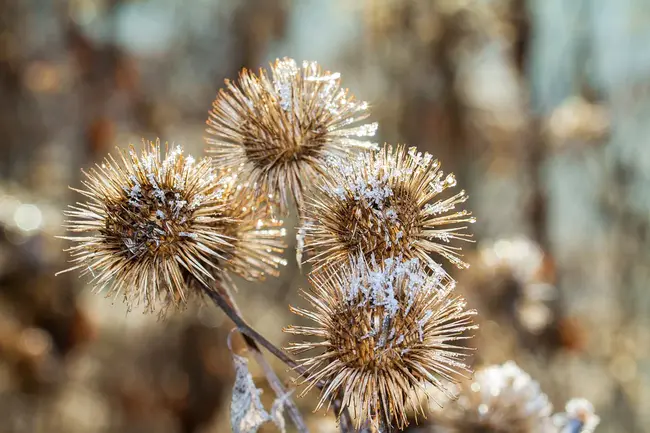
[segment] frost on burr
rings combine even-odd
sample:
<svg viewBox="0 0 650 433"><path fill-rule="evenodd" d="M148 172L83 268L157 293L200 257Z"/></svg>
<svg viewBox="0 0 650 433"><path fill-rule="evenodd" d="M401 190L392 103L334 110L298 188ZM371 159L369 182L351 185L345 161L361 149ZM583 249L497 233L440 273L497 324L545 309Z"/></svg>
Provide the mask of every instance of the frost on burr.
<svg viewBox="0 0 650 433"><path fill-rule="evenodd" d="M468 267L461 257L461 249L455 241L468 241L472 236L466 232L466 224L475 222L469 211L455 209L468 199L464 190L449 197L440 197L446 190L456 185L455 177L451 174L445 175L440 169L440 165L430 154L418 152L415 148L393 147L386 144L379 152L363 152L344 161L334 158L327 159L327 168L330 175L317 185L315 194L306 200L304 218L306 222L305 251L316 269L339 265L361 249L368 260L372 254L379 260L399 255L409 258L417 258L437 273L442 268L439 258L443 258L460 268ZM452 279L445 273L445 279L448 284Z"/></svg>
<svg viewBox="0 0 650 433"><path fill-rule="evenodd" d="M287 329L288 333L315 337L319 340L292 344L290 350L296 354L311 353L298 361L311 373L305 381L307 385L303 394L321 381L333 384L322 391L317 410L341 393L343 407L350 407L358 425L367 420L375 423L380 416L402 427L407 424L405 412L407 406L419 413L423 411L414 395L415 391L430 384L446 393L446 382L454 382L470 370L465 361L469 350L461 344L475 327L472 322L474 311L466 309L465 300L452 295L452 291L442 285L438 275L432 275L417 258L405 259L397 257L378 262L358 256L337 271L324 271L312 275L310 292L304 294L312 309L291 308L294 312L315 322L315 327L292 326ZM379 397L389 400L380 405Z"/></svg>
<svg viewBox="0 0 650 433"><path fill-rule="evenodd" d="M66 228L75 235L62 237L75 243L69 250L73 266L65 271L77 270L92 277L89 283L98 291L108 288L108 295L124 297L129 306L143 304L146 311L154 311L158 305L163 312L168 306L183 307L189 298L200 293L200 285L210 291L219 272L232 271L250 279L258 279L269 273L275 273L283 259L276 255L283 250L281 223L268 216L264 203L257 199L251 200L250 191L237 185L234 177L224 172L217 172L212 168L210 159L195 161L178 146L163 152L158 141L145 143L140 155L132 148L119 151L120 163L110 154L102 164L85 173L84 189L73 189L86 198L86 202L70 206Z"/></svg>
<svg viewBox="0 0 650 433"><path fill-rule="evenodd" d="M323 70L316 62L303 62L300 67L293 59L284 58L271 65L270 72L262 69L258 75L244 69L237 83L226 82L226 89L219 92L209 116L206 141L217 165L227 169L240 170L248 183L259 185L259 194L276 194L283 214L292 199L301 205L303 193L315 179L325 175L324 160L329 157L345 157L353 150L376 148L376 144L364 140L376 134L377 124L364 122L370 115L368 102L356 100L348 90L341 87L341 74Z"/></svg>

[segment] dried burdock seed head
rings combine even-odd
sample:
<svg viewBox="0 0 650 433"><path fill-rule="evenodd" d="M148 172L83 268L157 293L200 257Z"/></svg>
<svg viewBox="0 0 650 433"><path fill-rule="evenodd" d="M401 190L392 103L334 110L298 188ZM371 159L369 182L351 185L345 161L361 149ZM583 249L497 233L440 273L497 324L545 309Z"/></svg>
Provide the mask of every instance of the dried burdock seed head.
<svg viewBox="0 0 650 433"><path fill-rule="evenodd" d="M463 190L452 196L439 198L446 189L456 185L455 177L451 174L444 176L439 164L430 154L417 152L416 148L385 146L377 152L363 152L351 159L343 161L330 160L328 168L330 175L322 180L316 188L316 194L306 200L304 226L306 252L311 256L307 261L313 263L316 270L328 265L338 266L360 251L368 258L373 256L380 260L399 255L409 258L418 258L436 273L445 272L431 254L442 257L461 268L469 266L461 260L460 247L449 244L454 240L468 240L472 235L465 233L465 223L473 223L474 219L467 210L454 212L455 207L468 199Z"/></svg>
<svg viewBox="0 0 650 433"><path fill-rule="evenodd" d="M219 175L220 193L218 201L220 205L218 215L225 218L216 219L212 225L213 229L220 231L226 238L228 244L224 247L225 265L226 269L248 280L262 280L268 275L277 276L279 265L285 266L287 262L281 255L286 247L284 242L285 230L282 226L282 221L274 217L273 205L266 197L255 194L255 188L244 182L240 182L239 175L226 170Z"/></svg>
<svg viewBox="0 0 650 433"><path fill-rule="evenodd" d="M541 390L539 384L510 360L502 365L494 365L479 370L472 381L460 389L458 398L443 405L435 414L435 433L445 433L548 433L555 431L551 419L552 406L547 397Z"/></svg>
<svg viewBox="0 0 650 433"><path fill-rule="evenodd" d="M375 134L377 123L362 123L369 115L368 103L357 100L340 85L340 74L322 70L316 62L303 62L301 69L293 59L284 58L271 65L271 74L261 68L259 76L244 68L236 85L226 79L226 88L219 91L207 121L208 127L206 141L216 165L237 170L242 169L247 181L259 185L261 194L278 195L282 214L286 212L289 201L293 199L300 205L304 190L313 179L324 174L324 162L327 157L343 156L355 148L373 148L377 145L360 139Z"/></svg>
<svg viewBox="0 0 650 433"><path fill-rule="evenodd" d="M97 291L108 288L108 296L123 296L129 306L142 304L149 313L159 307L163 313L170 306L183 306L189 297L200 293L199 283L210 290L212 280L222 271L230 270L249 278L258 278L271 271L282 261L272 253L281 251L283 230L275 229L280 222L263 217L263 202L249 200L249 195L233 184L236 177L215 171L209 158L196 162L178 146L162 155L160 141L147 143L139 156L132 146L128 152L119 150L120 163L110 154L103 163L85 173L84 189L72 189L85 197L87 201L70 207L66 228L77 235L62 237L77 244L68 249L75 265L65 271L77 270L92 276L91 283Z"/></svg>
<svg viewBox="0 0 650 433"><path fill-rule="evenodd" d="M419 390L425 391L431 385L446 393L445 383L453 383L470 370L464 361L469 352L459 341L472 337L467 332L475 328L471 321L475 311L466 310L464 300L441 288L439 279L428 275L417 259L403 261L399 258L388 259L381 263L367 262L361 255L335 273L327 271L311 274L312 293L303 293L313 309L292 308L293 312L316 323L315 327L295 326L289 327L284 331L297 335L316 337L315 341L291 344L289 350L296 354L316 351L298 362L310 373L303 394L320 383L325 384L316 411L337 396L342 397L342 405L351 409L358 426L367 421L377 424L383 421L402 427L407 424L406 409L410 408L417 414L425 414L417 396Z"/></svg>

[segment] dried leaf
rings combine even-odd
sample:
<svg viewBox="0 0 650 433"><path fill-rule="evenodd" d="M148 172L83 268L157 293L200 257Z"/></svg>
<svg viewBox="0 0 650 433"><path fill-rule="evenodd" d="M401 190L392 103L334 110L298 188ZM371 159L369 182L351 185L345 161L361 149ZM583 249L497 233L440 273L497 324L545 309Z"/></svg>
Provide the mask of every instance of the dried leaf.
<svg viewBox="0 0 650 433"><path fill-rule="evenodd" d="M233 354L233 359L236 375L235 382L233 388L231 406L231 426L233 433L255 433L260 426L271 419L270 415L266 411L263 406L260 399L261 390L257 388L249 371L248 366L248 360L244 357Z"/></svg>
<svg viewBox="0 0 650 433"><path fill-rule="evenodd" d="M283 414L285 405L289 401L292 391L289 391L283 395L279 396L274 402L271 408L270 415L273 421L281 432L285 433L285 422Z"/></svg>
<svg viewBox="0 0 650 433"><path fill-rule="evenodd" d="M248 360L244 357L237 355L233 353L233 362L236 374L231 403L231 427L233 433L256 433L259 427L265 423L271 421L277 426L282 433L285 433L285 421L283 415L284 407L292 392L290 392L278 397L274 402L271 409L270 414L264 409L260 397L262 390L258 389L255 384L248 368Z"/></svg>

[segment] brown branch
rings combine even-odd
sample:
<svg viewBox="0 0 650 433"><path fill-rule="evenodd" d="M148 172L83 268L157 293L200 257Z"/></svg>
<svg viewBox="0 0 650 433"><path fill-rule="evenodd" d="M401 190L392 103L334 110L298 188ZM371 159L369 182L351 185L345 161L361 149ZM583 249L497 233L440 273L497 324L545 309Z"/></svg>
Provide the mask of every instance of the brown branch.
<svg viewBox="0 0 650 433"><path fill-rule="evenodd" d="M208 296L235 324L242 335L255 360L262 369L269 384L278 397L282 396L287 392L280 379L265 359L263 354L256 341L260 341L263 346L286 364L295 369L297 366L294 361L249 326L244 321L234 299L226 289L218 281L215 286L220 293L216 293L206 289L204 291ZM286 402L287 411L297 429L301 433L308 433L307 427L297 407L292 399L288 398Z"/></svg>
<svg viewBox="0 0 650 433"><path fill-rule="evenodd" d="M346 407L342 407L341 399L337 397L333 402L333 406L335 414L338 418L339 426L341 433L354 433L355 431L348 408Z"/></svg>
<svg viewBox="0 0 650 433"><path fill-rule="evenodd" d="M304 378L309 377L309 373L301 366L282 350L269 341L246 323L235 303L233 298L222 285L217 285L218 292L205 289L205 293L234 323L258 363L263 369L269 383L278 395L276 388L284 390L277 376L263 356L259 346L261 345L282 362ZM333 402L335 414L339 419L339 426L342 433L354 433L355 431L348 407L341 407L341 400L337 397ZM293 401L289 399L287 403L290 415L293 407L297 413L305 430L300 430L300 426L294 421L299 431L307 431L305 426ZM321 390L326 384L321 382L315 386Z"/></svg>
<svg viewBox="0 0 650 433"><path fill-rule="evenodd" d="M260 345L266 349L277 358L298 373L303 376L307 375L306 370L300 366L283 351L273 344L247 324L239 314L221 294L205 289L204 291L209 298L232 320L244 337L247 342L251 341Z"/></svg>

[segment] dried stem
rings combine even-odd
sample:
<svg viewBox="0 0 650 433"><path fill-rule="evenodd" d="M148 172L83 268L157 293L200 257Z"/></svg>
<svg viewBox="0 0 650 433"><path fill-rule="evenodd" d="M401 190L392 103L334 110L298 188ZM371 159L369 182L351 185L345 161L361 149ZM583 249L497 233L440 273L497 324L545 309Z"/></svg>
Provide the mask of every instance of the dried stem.
<svg viewBox="0 0 650 433"><path fill-rule="evenodd" d="M383 416L380 416L379 421L380 419L378 433L392 433L394 430L391 425L387 420L385 420Z"/></svg>
<svg viewBox="0 0 650 433"><path fill-rule="evenodd" d="M247 345L251 349L256 361L262 368L271 386L277 394L283 393L284 389L277 376L263 356L259 346L260 345L293 370L304 377L308 376L308 372L282 350L269 341L246 323L236 305L232 296L221 285L217 287L220 293L204 290L205 294L231 319L243 337ZM354 433L355 430L347 407L341 409L341 401L337 398L333 403L335 413L339 418L339 425L342 433ZM308 431L293 401L289 399L287 403L290 414L299 431L304 432ZM317 386L320 390L326 385L320 382ZM293 409L297 415L294 420Z"/></svg>
<svg viewBox="0 0 650 433"><path fill-rule="evenodd" d="M295 371L304 376L306 373L305 369L301 367L283 351L274 345L264 337L247 324L239 314L221 294L205 290L206 295L232 320L237 327L239 331L243 334L246 341L252 340L266 349L277 358Z"/></svg>
<svg viewBox="0 0 650 433"><path fill-rule="evenodd" d="M349 411L347 407L341 407L341 398L336 398L333 402L334 411L338 419L340 431L342 433L354 433L355 430L351 419Z"/></svg>
<svg viewBox="0 0 650 433"><path fill-rule="evenodd" d="M282 396L287 392L281 381L264 357L262 352L256 341L257 340L272 353L282 361L289 366L295 366L295 362L288 357L280 350L247 325L243 319L234 299L221 283L217 283L218 294L207 290L205 291L213 302L219 306L237 326L243 337L255 360L262 369L269 384L278 397ZM285 403L289 415L299 432L304 433L308 433L308 430L299 410L291 398L288 398ZM249 334L250 331L253 335Z"/></svg>

